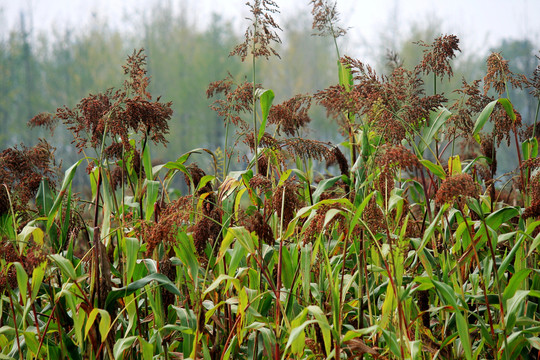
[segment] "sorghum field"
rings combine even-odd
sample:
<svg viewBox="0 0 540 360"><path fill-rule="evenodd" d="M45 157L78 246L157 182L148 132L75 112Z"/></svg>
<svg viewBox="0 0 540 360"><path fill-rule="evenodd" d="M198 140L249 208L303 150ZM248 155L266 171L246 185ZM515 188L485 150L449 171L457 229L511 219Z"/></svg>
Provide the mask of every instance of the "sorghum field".
<svg viewBox="0 0 540 360"><path fill-rule="evenodd" d="M538 158L538 107L533 119L523 119L509 96L509 88L525 88L540 102L540 66L531 74L514 74L500 52L487 57L485 76L454 89L452 102L435 85L452 77L452 60L460 49L457 36L443 34L431 43L417 42L425 56L412 70L404 69L396 59L390 76L379 75L368 64L341 54L336 40L336 85L308 94L300 94L280 104L273 103L274 92L264 87L265 78L273 74L256 72L260 63L279 55L275 49L281 29L272 16L279 9L272 0L256 0L248 4L251 15L244 42L230 51L252 67L252 78L241 80L230 77L208 84L209 104L222 119L226 135L222 150L199 148L161 163L152 160L151 145L166 146L172 105L150 95L144 50L133 51L124 65L124 87L89 95L73 107L36 115L28 125L69 130L81 159L59 174L53 148L44 138L32 147L22 145L4 150L0 156L0 262L0 359L536 359L540 358L540 267L540 162ZM334 144L299 135L309 125L311 105L325 107L328 119L339 124L343 142ZM314 32L335 39L347 33L338 23L336 6L312 0ZM497 152L506 143L516 151L514 172L503 174L497 172ZM72 183L76 173L86 176L86 189L76 191ZM435 92L426 93L422 76L433 80ZM244 170L231 170L239 161Z"/></svg>

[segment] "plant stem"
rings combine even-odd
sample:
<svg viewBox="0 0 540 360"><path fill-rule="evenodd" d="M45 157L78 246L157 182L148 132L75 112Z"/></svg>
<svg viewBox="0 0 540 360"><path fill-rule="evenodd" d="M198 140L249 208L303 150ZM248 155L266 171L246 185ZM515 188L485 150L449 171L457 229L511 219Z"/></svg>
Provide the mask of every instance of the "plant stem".
<svg viewBox="0 0 540 360"><path fill-rule="evenodd" d="M17 347L18 347L20 360L23 360L23 355L19 337L18 327L17 323L17 319L13 303L13 300L11 294L9 294L10 305L13 317L14 323L14 328L16 337Z"/></svg>
<svg viewBox="0 0 540 360"><path fill-rule="evenodd" d="M101 165L98 169L96 191L95 209L94 218L94 222L93 245L92 243L94 256L93 261L94 270L91 279L91 302L95 305L96 297L97 295L97 301L99 304L100 298L100 289L99 282L100 278L99 273L100 242L99 219L99 204L100 192L102 180L102 170Z"/></svg>
<svg viewBox="0 0 540 360"><path fill-rule="evenodd" d="M226 119L225 132L224 156L223 169L223 179L224 181L226 177L228 172L229 163L228 154L227 155L228 149L228 141L230 122L230 118L228 115Z"/></svg>
<svg viewBox="0 0 540 360"><path fill-rule="evenodd" d="M497 339L494 328L493 321L491 314L491 308L488 300L487 293L486 283L481 270L481 265L478 254L476 248L477 242L474 241L474 237L472 229L470 227L464 214L463 207L460 203L459 205L460 213L466 225L466 228L469 234L471 241L470 247L471 247L473 252L473 256L478 266L478 272L483 292L487 310L491 333L493 338L496 343ZM459 259L457 265L459 268Z"/></svg>
<svg viewBox="0 0 540 360"><path fill-rule="evenodd" d="M257 129L256 108L257 99L256 98L256 66L255 45L256 47L255 39L254 35L252 45L252 77L253 81L252 86L252 112L254 132L254 154L256 174L260 173L259 172L258 157L258 133ZM257 15L254 18L254 34L257 34Z"/></svg>

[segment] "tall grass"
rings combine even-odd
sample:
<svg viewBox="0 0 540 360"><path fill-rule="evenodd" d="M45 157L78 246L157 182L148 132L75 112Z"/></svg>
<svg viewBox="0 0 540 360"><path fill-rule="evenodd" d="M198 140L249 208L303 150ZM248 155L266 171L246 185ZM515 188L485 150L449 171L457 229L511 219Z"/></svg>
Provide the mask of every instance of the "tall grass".
<svg viewBox="0 0 540 360"><path fill-rule="evenodd" d="M225 159L211 149L196 149L166 163L155 164L148 143L165 144L171 107L148 94L144 52L136 52L127 59L124 88L86 97L73 109L61 108L54 114L40 114L31 121L34 126L66 126L72 133L82 158L56 179L52 149L43 142L33 148L7 148L0 157L1 199L0 355L5 359L58 358L87 359L228 359L233 358L268 359L305 358L496 359L539 358L539 278L538 267L540 183L536 126L527 127L507 96L508 86L529 87L538 98L540 67L530 78L512 73L499 53L489 57L482 90L479 82L464 83L458 101L451 105L442 94L425 95L421 74L432 74L436 82L452 74L451 63L460 42L455 36L443 36L426 45L423 62L411 71L397 66L389 76L383 76L356 59L340 57L336 67L339 83L310 95L299 95L281 104L273 104L273 92L256 83L256 57L277 55L269 44L278 40L271 14L278 9L272 1L262 0L250 5L253 18L244 43L233 51L244 59L252 56L253 81L238 84L232 77L211 84L207 95L220 97L212 105L226 125ZM299 136L310 120L308 111L313 102L324 107L345 135L342 145L331 144ZM313 0L314 28L336 38L346 32L338 26L336 7ZM502 141L513 142L519 153L515 173L497 178L496 155ZM245 170L231 172L226 169L242 141L248 150ZM88 191L77 194L71 189L74 174L85 170L88 176ZM170 187L176 177L184 177L188 190L184 195ZM214 168L206 173L195 162L209 157ZM229 129L236 130L234 146L229 145ZM317 173L326 162L327 173Z"/></svg>

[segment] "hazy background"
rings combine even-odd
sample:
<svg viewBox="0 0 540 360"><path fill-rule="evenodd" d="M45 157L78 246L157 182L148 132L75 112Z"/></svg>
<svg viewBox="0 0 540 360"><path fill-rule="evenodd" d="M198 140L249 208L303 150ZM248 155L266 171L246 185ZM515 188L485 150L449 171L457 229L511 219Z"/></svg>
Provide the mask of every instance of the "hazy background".
<svg viewBox="0 0 540 360"><path fill-rule="evenodd" d="M250 75L250 66L227 56L233 47L241 41L247 24L248 9L244 0L61 0L45 1L29 0L13 1L1 0L0 6L0 150L23 142L28 145L36 144L38 137L45 137L57 147L57 156L68 166L78 158L71 145L71 135L58 130L53 137L44 130L28 130L24 124L39 112L53 112L62 105L73 106L84 96L122 85L123 78L121 66L134 48L146 48L152 95L173 102L174 115L171 124L170 143L166 150L156 150L154 158L170 160L193 148L206 147L213 150L223 146L224 129L222 120L208 108L212 101L206 98L205 92L209 82L223 79L229 71L239 82ZM350 55L370 64L384 74L387 50L398 52L407 67L415 66L421 57L421 49L413 41L423 40L429 43L440 34L454 34L459 37L462 51L453 62L455 77L438 85L439 90L460 88L462 76L471 81L484 76L486 58L490 51L502 51L505 58L510 60L512 69L530 76L539 61L533 56L540 50L540 0L489 1L459 0L448 1L426 0L360 1L337 1L343 27L349 28L349 34L339 39L340 53ZM276 1L282 10L275 18L284 31L280 33L283 43L277 48L282 60L261 61L258 76L264 87L274 89L277 103L299 93L314 92L336 83L336 56L331 39L312 36L309 0ZM322 140L341 141L336 125L325 117L324 111L314 107L311 113L313 121L309 136ZM510 95L526 122L532 122L535 103L522 92ZM509 154L508 169L516 166ZM504 161L499 157L500 168L504 168Z"/></svg>

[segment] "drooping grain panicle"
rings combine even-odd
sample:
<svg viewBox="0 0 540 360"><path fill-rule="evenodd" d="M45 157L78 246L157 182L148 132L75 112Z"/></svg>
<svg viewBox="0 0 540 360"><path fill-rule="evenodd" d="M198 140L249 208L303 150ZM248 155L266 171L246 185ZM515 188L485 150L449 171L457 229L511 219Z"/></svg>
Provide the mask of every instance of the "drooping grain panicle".
<svg viewBox="0 0 540 360"><path fill-rule="evenodd" d="M484 94L485 96L492 87L499 96L505 93L509 84L514 88L521 89L526 81L527 80L525 76L521 74L514 74L509 67L509 61L503 58L502 53L492 52L488 57L486 62L487 66L487 72L484 78Z"/></svg>
<svg viewBox="0 0 540 360"><path fill-rule="evenodd" d="M255 1L246 3L250 9L252 17L247 19L251 21L250 25L246 30L244 38L244 42L238 45L230 52L230 56L238 55L243 62L249 54L255 57L264 57L267 59L273 55L279 57L279 55L273 47L272 43L282 43L276 30L282 30L272 17L272 14L279 13L279 7L274 1L268 0L253 0Z"/></svg>
<svg viewBox="0 0 540 360"><path fill-rule="evenodd" d="M295 95L295 96L281 104L275 105L270 108L268 119L268 124L274 124L277 126L276 130L279 135L282 130L286 135L293 136L299 136L299 130L311 122L308 112L311 106L311 97L306 95Z"/></svg>
<svg viewBox="0 0 540 360"><path fill-rule="evenodd" d="M445 35L436 38L433 43L428 45L421 41L416 43L424 47L425 47L422 61L418 66L424 74L433 73L438 77L443 78L446 74L450 79L453 75L453 71L449 61L456 56L456 51L461 51L459 47L459 39L454 35Z"/></svg>
<svg viewBox="0 0 540 360"><path fill-rule="evenodd" d="M324 36L331 36L335 38L341 37L347 33L347 29L343 28L339 25L340 19L340 15L337 9L337 1L315 0L311 0L310 3L312 7L312 12L313 18L312 29L316 31L313 35Z"/></svg>

